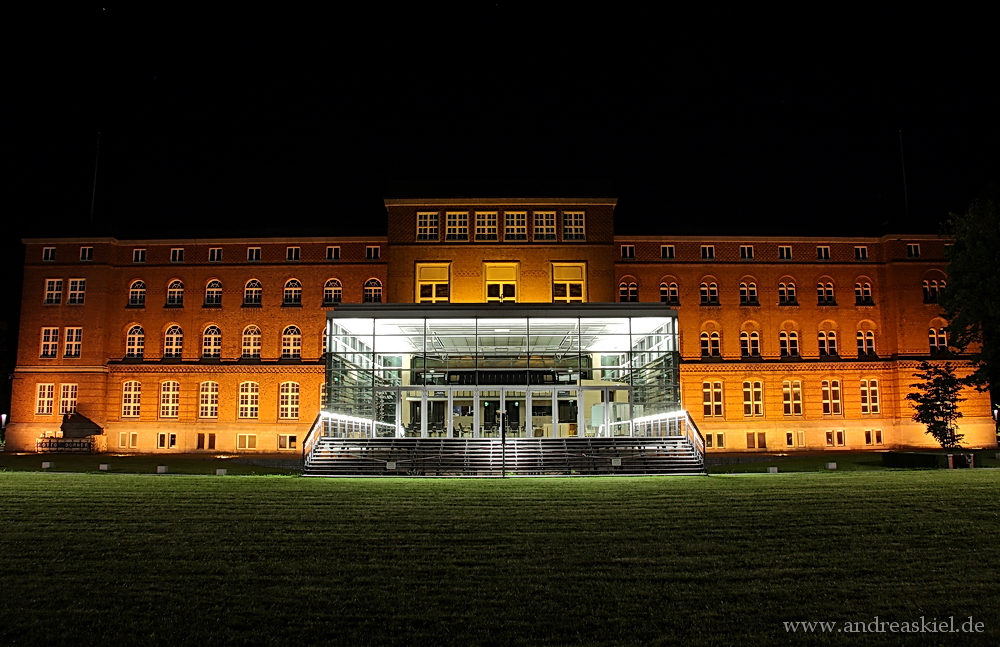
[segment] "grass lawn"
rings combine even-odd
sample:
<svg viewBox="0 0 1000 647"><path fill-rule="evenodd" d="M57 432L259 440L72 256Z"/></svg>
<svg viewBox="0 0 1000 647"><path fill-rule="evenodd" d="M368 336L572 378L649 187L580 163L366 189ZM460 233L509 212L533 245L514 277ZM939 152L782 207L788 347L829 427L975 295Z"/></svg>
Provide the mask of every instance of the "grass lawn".
<svg viewBox="0 0 1000 647"><path fill-rule="evenodd" d="M226 469L229 475L240 475L299 474L298 470L240 464L229 459L201 454L138 455L84 454L10 454L0 453L0 471L41 471L41 462L52 462L51 472L99 473L99 464L109 464L109 473L130 474L156 474L157 466L166 465L170 474L214 475L217 468ZM291 461L300 458L300 454L270 457Z"/></svg>
<svg viewBox="0 0 1000 647"><path fill-rule="evenodd" d="M841 645L1000 644L1000 587L996 578L1000 540L1000 470L915 470L686 477L471 480L419 479L310 479L284 476L248 477L0 472L0 644L93 645ZM976 634L903 634L785 633L785 621L870 622L874 618L900 622L972 616L986 631Z"/></svg>
<svg viewBox="0 0 1000 647"><path fill-rule="evenodd" d="M789 454L772 460L764 460L760 462L710 466L707 471L711 474L755 473L767 473L769 467L777 467L780 472L814 472L827 471L826 464L830 462L837 463L837 471L864 471L893 469L883 467L881 453L865 452L835 452L828 451ZM984 468L1000 468L1000 460L996 459L999 452L995 449L987 450L964 450L964 453L972 453L976 455L976 466ZM949 453L942 450L926 450L926 453ZM742 456L736 453L731 456Z"/></svg>

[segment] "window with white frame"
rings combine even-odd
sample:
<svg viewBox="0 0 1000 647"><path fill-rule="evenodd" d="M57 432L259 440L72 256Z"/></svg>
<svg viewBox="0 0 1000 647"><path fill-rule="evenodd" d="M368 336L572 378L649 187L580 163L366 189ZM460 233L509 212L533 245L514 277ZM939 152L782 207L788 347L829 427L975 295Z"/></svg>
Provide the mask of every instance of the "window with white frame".
<svg viewBox="0 0 1000 647"><path fill-rule="evenodd" d="M296 279L291 279L285 283L283 294L283 306L301 306L302 288L301 282Z"/></svg>
<svg viewBox="0 0 1000 647"><path fill-rule="evenodd" d="M183 283L177 279L168 284L166 305L169 307L179 307L183 306L183 296L184 292Z"/></svg>
<svg viewBox="0 0 1000 647"><path fill-rule="evenodd" d="M248 306L257 307L261 305L262 299L262 285L260 281L256 279L252 279L246 283L244 291L244 300L243 305Z"/></svg>
<svg viewBox="0 0 1000 647"><path fill-rule="evenodd" d="M781 357L796 357L799 355L798 334L794 331L781 331L779 334L779 347Z"/></svg>
<svg viewBox="0 0 1000 647"><path fill-rule="evenodd" d="M144 331L141 326L135 325L128 330L126 337L126 358L142 358L144 355Z"/></svg>
<svg viewBox="0 0 1000 647"><path fill-rule="evenodd" d="M782 382L783 405L783 415L788 416L802 416L802 410L801 381L797 380L786 380Z"/></svg>
<svg viewBox="0 0 1000 647"><path fill-rule="evenodd" d="M744 358L759 357L760 353L759 332L755 331L742 331L740 335L741 355Z"/></svg>
<svg viewBox="0 0 1000 647"><path fill-rule="evenodd" d="M534 240L556 240L556 212L534 212L534 225L533 232Z"/></svg>
<svg viewBox="0 0 1000 647"><path fill-rule="evenodd" d="M794 282L781 282L778 287L779 305L797 305L796 288Z"/></svg>
<svg viewBox="0 0 1000 647"><path fill-rule="evenodd" d="M930 353L934 354L945 353L948 351L948 346L946 330L943 328L935 328L931 327L928 332Z"/></svg>
<svg viewBox="0 0 1000 647"><path fill-rule="evenodd" d="M123 383L122 398L122 411L121 415L126 418L133 417L139 417L140 413L141 397L141 383L137 381L127 381Z"/></svg>
<svg viewBox="0 0 1000 647"><path fill-rule="evenodd" d="M660 284L660 298L662 303L666 303L672 305L679 305L679 290L676 282L665 283L665 282Z"/></svg>
<svg viewBox="0 0 1000 647"><path fill-rule="evenodd" d="M222 335L221 330L218 326L212 325L205 329L203 336L203 349L202 358L219 358L221 355L221 347Z"/></svg>
<svg viewBox="0 0 1000 647"><path fill-rule="evenodd" d="M759 305L756 282L742 282L739 287L740 291L740 304L744 306Z"/></svg>
<svg viewBox="0 0 1000 647"><path fill-rule="evenodd" d="M300 261L301 257L301 248L297 246L287 246L286 249L286 261L291 262L295 262Z"/></svg>
<svg viewBox="0 0 1000 647"><path fill-rule="evenodd" d="M259 384L254 382L242 382L239 387L239 394L238 417L242 419L256 419L259 415Z"/></svg>
<svg viewBox="0 0 1000 647"><path fill-rule="evenodd" d="M706 381L703 384L703 414L705 418L723 416L723 387L721 381L712 382Z"/></svg>
<svg viewBox="0 0 1000 647"><path fill-rule="evenodd" d="M868 250L867 246L854 246L855 254L855 261L868 261Z"/></svg>
<svg viewBox="0 0 1000 647"><path fill-rule="evenodd" d="M77 408L78 384L61 384L61 394L59 412L60 415L71 415L77 412Z"/></svg>
<svg viewBox="0 0 1000 647"><path fill-rule="evenodd" d="M701 245L701 260L715 260L715 245Z"/></svg>
<svg viewBox="0 0 1000 647"><path fill-rule="evenodd" d="M366 246L366 260L380 260L380 246Z"/></svg>
<svg viewBox="0 0 1000 647"><path fill-rule="evenodd" d="M209 248L209 262L217 263L222 261L222 254L223 248L219 247Z"/></svg>
<svg viewBox="0 0 1000 647"><path fill-rule="evenodd" d="M585 212L563 212L563 240L586 240L585 227Z"/></svg>
<svg viewBox="0 0 1000 647"><path fill-rule="evenodd" d="M446 263L418 263L415 270L416 284L416 290L415 299L417 303L447 303L450 299L450 266Z"/></svg>
<svg viewBox="0 0 1000 647"><path fill-rule="evenodd" d="M204 305L208 307L218 307L222 305L222 298L223 286L220 280L212 280L206 285L205 294L205 301Z"/></svg>
<svg viewBox="0 0 1000 647"><path fill-rule="evenodd" d="M247 247L247 262L261 262L261 247Z"/></svg>
<svg viewBox="0 0 1000 647"><path fill-rule="evenodd" d="M505 220L504 239L507 241L512 241L527 240L527 212L505 212L504 216Z"/></svg>
<svg viewBox="0 0 1000 647"><path fill-rule="evenodd" d="M766 432L746 432L747 448L750 449L767 449L766 436Z"/></svg>
<svg viewBox="0 0 1000 647"><path fill-rule="evenodd" d="M920 248L920 244L907 244L907 258L919 258L921 255Z"/></svg>
<svg viewBox="0 0 1000 647"><path fill-rule="evenodd" d="M831 260L831 248L828 246L816 246L817 256L817 260Z"/></svg>
<svg viewBox="0 0 1000 647"><path fill-rule="evenodd" d="M324 293L323 302L325 306L333 305L342 301L342 283L337 279L329 279L324 286Z"/></svg>
<svg viewBox="0 0 1000 647"><path fill-rule="evenodd" d="M856 335L857 343L858 355L875 355L875 337L874 332L870 330L866 331L859 330Z"/></svg>
<svg viewBox="0 0 1000 647"><path fill-rule="evenodd" d="M256 325L250 325L244 329L242 337L242 357L245 359L259 359L261 355L261 341L262 337L261 330Z"/></svg>
<svg viewBox="0 0 1000 647"><path fill-rule="evenodd" d="M68 293L67 304L72 305L83 305L85 300L86 284L86 279L79 278L81 279L69 279L68 282L69 288Z"/></svg>
<svg viewBox="0 0 1000 647"><path fill-rule="evenodd" d="M493 241L497 240L497 212L475 212L475 240L480 241Z"/></svg>
<svg viewBox="0 0 1000 647"><path fill-rule="evenodd" d="M302 337L300 329L296 326L287 326L282 333L282 359L298 359L301 357Z"/></svg>
<svg viewBox="0 0 1000 647"><path fill-rule="evenodd" d="M828 430L826 433L826 444L831 447L836 446L845 446L846 442L846 435L845 430Z"/></svg>
<svg viewBox="0 0 1000 647"><path fill-rule="evenodd" d="M255 450L257 447L257 434L237 434L237 450Z"/></svg>
<svg viewBox="0 0 1000 647"><path fill-rule="evenodd" d="M138 248L133 250L133 263L146 263L146 249Z"/></svg>
<svg viewBox="0 0 1000 647"><path fill-rule="evenodd" d="M41 330L41 335L40 358L56 358L58 355L59 339L59 327L43 327Z"/></svg>
<svg viewBox="0 0 1000 647"><path fill-rule="evenodd" d="M838 356L837 340L836 331L818 331L818 338L819 352L820 356Z"/></svg>
<svg viewBox="0 0 1000 647"><path fill-rule="evenodd" d="M48 383L38 383L36 393L36 415L52 415L54 408L54 401L55 385Z"/></svg>
<svg viewBox="0 0 1000 647"><path fill-rule="evenodd" d="M861 413L871 415L880 413L879 394L879 385L878 380L860 380L861 402Z"/></svg>
<svg viewBox="0 0 1000 647"><path fill-rule="evenodd" d="M338 246L328 246L326 249L326 261L339 261L341 258L341 248Z"/></svg>
<svg viewBox="0 0 1000 647"><path fill-rule="evenodd" d="M566 303L581 303L585 301L586 289L586 265L582 263L552 263L552 270L553 283L552 288L552 301Z"/></svg>
<svg viewBox="0 0 1000 647"><path fill-rule="evenodd" d="M60 304L62 299L63 285L62 279L47 279L45 282L45 292L44 305L56 305Z"/></svg>
<svg viewBox="0 0 1000 647"><path fill-rule="evenodd" d="M779 260L793 260L792 250L792 246L781 245L778 247L779 255Z"/></svg>
<svg viewBox="0 0 1000 647"><path fill-rule="evenodd" d="M754 260L754 249L752 245L740 245L740 256L741 260Z"/></svg>
<svg viewBox="0 0 1000 647"><path fill-rule="evenodd" d="M161 383L160 394L160 418L177 418L179 414L180 384L175 381L166 381Z"/></svg>
<svg viewBox="0 0 1000 647"><path fill-rule="evenodd" d="M719 332L702 332L700 336L701 352L703 358L716 357L720 357L721 353L721 337Z"/></svg>
<svg viewBox="0 0 1000 647"><path fill-rule="evenodd" d="M183 334L182 329L177 325L173 325L167 328L164 337L164 352L163 357L177 359L182 358Z"/></svg>
<svg viewBox="0 0 1000 647"><path fill-rule="evenodd" d="M43 252L42 257L43 262L54 262L56 258L56 247L44 247L42 251Z"/></svg>
<svg viewBox="0 0 1000 647"><path fill-rule="evenodd" d="M157 449L167 449L176 447L177 441L177 434L169 432L157 432Z"/></svg>
<svg viewBox="0 0 1000 647"><path fill-rule="evenodd" d="M212 381L208 381L200 383L199 394L199 418L213 419L218 417L219 393L219 383Z"/></svg>
<svg viewBox="0 0 1000 647"><path fill-rule="evenodd" d="M282 382L279 388L279 419L299 419L299 384L294 382Z"/></svg>
<svg viewBox="0 0 1000 647"><path fill-rule="evenodd" d="M638 293L638 288L637 283L622 281L619 286L619 302L639 302Z"/></svg>
<svg viewBox="0 0 1000 647"><path fill-rule="evenodd" d="M836 305L834 286L831 282L823 283L817 283L817 293L818 305L825 306Z"/></svg>
<svg viewBox="0 0 1000 647"><path fill-rule="evenodd" d="M842 415L841 398L841 391L840 380L821 380L823 415Z"/></svg>
<svg viewBox="0 0 1000 647"><path fill-rule="evenodd" d="M172 248L170 251L170 263L182 263L184 260L184 248Z"/></svg>
<svg viewBox="0 0 1000 647"><path fill-rule="evenodd" d="M129 290L129 298L128 305L131 307L144 307L146 298L146 286L144 282L140 280L136 280L131 283Z"/></svg>
<svg viewBox="0 0 1000 647"><path fill-rule="evenodd" d="M744 403L743 405L745 417L759 417L763 416L763 390L761 381L743 381L743 391Z"/></svg>
<svg viewBox="0 0 1000 647"><path fill-rule="evenodd" d="M621 258L626 260L631 259L635 259L635 245L621 245Z"/></svg>
<svg viewBox="0 0 1000 647"><path fill-rule="evenodd" d="M700 301L701 305L719 305L718 294L718 285L714 282L703 282L700 286Z"/></svg>
<svg viewBox="0 0 1000 647"><path fill-rule="evenodd" d="M661 259L666 260L673 260L675 257L675 245L661 245Z"/></svg>
<svg viewBox="0 0 1000 647"><path fill-rule="evenodd" d="M134 449L138 447L138 432L119 432L119 448L129 448Z"/></svg>
<svg viewBox="0 0 1000 647"><path fill-rule="evenodd" d="M421 241L437 241L439 233L439 212L417 212L417 221L416 240Z"/></svg>
<svg viewBox="0 0 1000 647"><path fill-rule="evenodd" d="M382 283L377 279L372 278L365 282L363 289L363 302L368 303L382 303Z"/></svg>
<svg viewBox="0 0 1000 647"><path fill-rule="evenodd" d="M278 434L278 450L293 450L297 449L297 435L289 434Z"/></svg>
<svg viewBox="0 0 1000 647"><path fill-rule="evenodd" d="M869 282L856 282L855 287L856 305L873 305L871 285Z"/></svg>
<svg viewBox="0 0 1000 647"><path fill-rule="evenodd" d="M82 327L68 327L64 329L65 334L64 351L63 356L66 358L80 358L82 349Z"/></svg>
<svg viewBox="0 0 1000 647"><path fill-rule="evenodd" d="M455 241L465 241L469 239L468 232L468 212L446 212L446 240Z"/></svg>
<svg viewBox="0 0 1000 647"><path fill-rule="evenodd" d="M881 429L864 429L865 437L865 445L883 445L883 435Z"/></svg>

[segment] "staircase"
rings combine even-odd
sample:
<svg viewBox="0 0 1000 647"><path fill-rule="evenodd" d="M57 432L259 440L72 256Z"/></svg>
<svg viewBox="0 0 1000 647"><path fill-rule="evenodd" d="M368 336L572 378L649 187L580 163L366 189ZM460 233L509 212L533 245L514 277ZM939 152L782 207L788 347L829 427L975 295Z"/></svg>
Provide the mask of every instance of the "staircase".
<svg viewBox="0 0 1000 647"><path fill-rule="evenodd" d="M440 438L368 438L356 439L319 437L306 459L303 472L304 476L487 476L499 477L504 474L522 476L579 475L700 475L706 473L702 457L685 436L666 436L650 438L552 438L508 439L504 445L499 439L483 438L456 439Z"/></svg>

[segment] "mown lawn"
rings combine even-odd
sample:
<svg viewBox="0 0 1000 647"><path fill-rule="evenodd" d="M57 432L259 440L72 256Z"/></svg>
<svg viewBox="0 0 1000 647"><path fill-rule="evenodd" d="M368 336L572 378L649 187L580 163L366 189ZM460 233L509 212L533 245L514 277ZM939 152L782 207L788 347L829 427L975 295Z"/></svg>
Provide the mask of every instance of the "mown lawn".
<svg viewBox="0 0 1000 647"><path fill-rule="evenodd" d="M115 645L508 645L997 644L1000 639L998 555L1000 548L1000 470L870 471L699 477L469 480L414 479L331 479L0 472L0 644ZM783 621L870 621L875 616L890 621L973 616L986 630L978 634L785 634Z"/></svg>

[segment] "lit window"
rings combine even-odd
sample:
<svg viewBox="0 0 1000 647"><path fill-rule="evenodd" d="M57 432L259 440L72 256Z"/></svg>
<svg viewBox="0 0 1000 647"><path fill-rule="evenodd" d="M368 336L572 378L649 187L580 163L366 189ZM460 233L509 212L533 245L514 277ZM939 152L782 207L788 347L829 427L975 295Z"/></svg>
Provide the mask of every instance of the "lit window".
<svg viewBox="0 0 1000 647"><path fill-rule="evenodd" d="M219 391L219 384L216 382L209 381L201 383L199 391L199 418L218 418Z"/></svg>
<svg viewBox="0 0 1000 647"><path fill-rule="evenodd" d="M859 356L864 355L875 355L875 337L873 331L863 331L859 330L856 335L857 341L857 347Z"/></svg>
<svg viewBox="0 0 1000 647"><path fill-rule="evenodd" d="M61 384L61 393L59 415L71 415L77 412L77 404L78 384Z"/></svg>
<svg viewBox="0 0 1000 647"><path fill-rule="evenodd" d="M740 256L741 260L754 260L754 249L752 245L740 245Z"/></svg>
<svg viewBox="0 0 1000 647"><path fill-rule="evenodd" d="M779 334L779 339L780 355L783 357L796 357L799 355L798 342L798 337L797 332L792 331L792 332L781 331Z"/></svg>
<svg viewBox="0 0 1000 647"><path fill-rule="evenodd" d="M796 287L792 281L787 283L779 283L778 289L779 301L779 305L797 305Z"/></svg>
<svg viewBox="0 0 1000 647"><path fill-rule="evenodd" d="M82 328L78 327L67 327L65 330L65 336L64 357L69 358L78 358L81 356L82 344Z"/></svg>
<svg viewBox="0 0 1000 647"><path fill-rule="evenodd" d="M290 246L286 248L286 261L293 262L299 261L301 257L301 248L297 246Z"/></svg>
<svg viewBox="0 0 1000 647"><path fill-rule="evenodd" d="M752 282L748 283L740 283L740 304L745 306L750 305L759 305L757 294L757 287L755 283Z"/></svg>
<svg viewBox="0 0 1000 647"><path fill-rule="evenodd" d="M252 279L246 283L244 293L244 306L260 306L262 298L262 285L258 279Z"/></svg>
<svg viewBox="0 0 1000 647"><path fill-rule="evenodd" d="M42 257L43 262L54 262L56 258L56 247L44 247Z"/></svg>
<svg viewBox="0 0 1000 647"><path fill-rule="evenodd" d="M867 246L855 246L855 260L860 261L864 261L868 260L868 250Z"/></svg>
<svg viewBox="0 0 1000 647"><path fill-rule="evenodd" d="M61 303L63 288L63 283L62 279L47 279L45 283L46 286L45 291L44 305L57 305Z"/></svg>
<svg viewBox="0 0 1000 647"><path fill-rule="evenodd" d="M123 383L122 400L122 417L137 417L140 415L141 393L141 383L137 381L128 381Z"/></svg>
<svg viewBox="0 0 1000 647"><path fill-rule="evenodd" d="M762 382L758 381L743 381L744 410L744 417L758 417L763 416L763 395Z"/></svg>
<svg viewBox="0 0 1000 647"><path fill-rule="evenodd" d="M170 263L182 263L184 260L184 248L172 248L170 252Z"/></svg>
<svg viewBox="0 0 1000 647"><path fill-rule="evenodd" d="M792 381L783 381L782 387L783 391L783 413L785 416L802 415L802 407L801 382L797 380Z"/></svg>
<svg viewBox="0 0 1000 647"><path fill-rule="evenodd" d="M176 325L172 325L166 330L164 341L164 358L181 358L182 354L183 336L182 329Z"/></svg>
<svg viewBox="0 0 1000 647"><path fill-rule="evenodd" d="M817 283L817 293L818 305L827 306L836 305L834 290L834 287L832 283Z"/></svg>
<svg viewBox="0 0 1000 647"><path fill-rule="evenodd" d="M621 245L621 259L635 259L635 245Z"/></svg>
<svg viewBox="0 0 1000 647"><path fill-rule="evenodd" d="M436 212L417 212L417 227L416 240L421 241L438 241L439 214Z"/></svg>
<svg viewBox="0 0 1000 647"><path fill-rule="evenodd" d="M342 285L340 281L336 279L329 279L324 286L324 295L323 302L325 306L333 305L342 301Z"/></svg>
<svg viewBox="0 0 1000 647"><path fill-rule="evenodd" d="M679 305L679 292L677 283L673 282L668 283L660 283L660 294L661 302L673 305Z"/></svg>
<svg viewBox="0 0 1000 647"><path fill-rule="evenodd" d="M450 240L463 241L468 240L468 212L446 212L447 229L446 234L446 240Z"/></svg>
<svg viewBox="0 0 1000 647"><path fill-rule="evenodd" d="M86 279L69 279L68 283L69 285L67 304L72 305L84 305L86 288Z"/></svg>
<svg viewBox="0 0 1000 647"><path fill-rule="evenodd" d="M257 262L261 261L261 247L247 247L247 262Z"/></svg>
<svg viewBox="0 0 1000 647"><path fill-rule="evenodd" d="M876 414L880 413L879 396L879 385L877 380L860 380L861 400L861 414Z"/></svg>
<svg viewBox="0 0 1000 647"><path fill-rule="evenodd" d="M142 358L144 355L144 332L141 326L136 325L131 327L127 332L126 341L126 358Z"/></svg>
<svg viewBox="0 0 1000 647"><path fill-rule="evenodd" d="M221 329L217 326L212 325L205 329L203 336L203 350L202 357L207 358L219 358L221 355L221 346L222 336Z"/></svg>
<svg viewBox="0 0 1000 647"><path fill-rule="evenodd" d="M135 281L130 285L129 294L129 300L128 305L132 307L144 307L146 295L146 287L144 281Z"/></svg>
<svg viewBox="0 0 1000 647"><path fill-rule="evenodd" d="M257 434L237 434L237 449L242 450L252 450L256 449L257 443Z"/></svg>
<svg viewBox="0 0 1000 647"><path fill-rule="evenodd" d="M619 288L619 302L638 302L638 285L634 282L621 282Z"/></svg>
<svg viewBox="0 0 1000 647"><path fill-rule="evenodd" d="M585 212L563 212L563 240L586 240L585 229Z"/></svg>
<svg viewBox="0 0 1000 647"><path fill-rule="evenodd" d="M921 256L919 244L907 244L907 258L918 258Z"/></svg>
<svg viewBox="0 0 1000 647"><path fill-rule="evenodd" d="M262 335L260 330L256 325L251 325L244 330L242 338L242 357L246 359L259 359L261 355L261 345Z"/></svg>
<svg viewBox="0 0 1000 647"><path fill-rule="evenodd" d="M282 333L282 359L299 359L301 355L302 338L300 329L295 326L287 326Z"/></svg>
<svg viewBox="0 0 1000 647"><path fill-rule="evenodd" d="M93 261L93 247L83 246L85 247L80 247L80 256L79 261L84 262Z"/></svg>
<svg viewBox="0 0 1000 647"><path fill-rule="evenodd" d="M534 212L534 240L556 240L556 212Z"/></svg>
<svg viewBox="0 0 1000 647"><path fill-rule="evenodd" d="M515 240L527 240L527 212L505 212L505 222L504 239L508 241Z"/></svg>
<svg viewBox="0 0 1000 647"><path fill-rule="evenodd" d="M279 395L279 418L284 419L298 419L299 415L299 384L292 382L285 382L280 384Z"/></svg>
<svg viewBox="0 0 1000 647"><path fill-rule="evenodd" d="M816 246L817 256L817 260L831 260L830 246Z"/></svg>
<svg viewBox="0 0 1000 647"><path fill-rule="evenodd" d="M497 240L497 212L476 212L475 217L475 240L486 241L493 241Z"/></svg>
<svg viewBox="0 0 1000 647"><path fill-rule="evenodd" d="M204 305L208 307L217 307L222 305L222 295L223 287L221 282L217 280L212 280L206 285L205 296L205 301Z"/></svg>
<svg viewBox="0 0 1000 647"><path fill-rule="evenodd" d="M168 285L166 306L171 307L179 307L183 306L183 293L184 291L182 282L178 280L174 280Z"/></svg>
<svg viewBox="0 0 1000 647"><path fill-rule="evenodd" d="M821 384L822 391L823 415L842 415L841 405L840 380L823 380Z"/></svg>
<svg viewBox="0 0 1000 647"><path fill-rule="evenodd" d="M553 302L572 303L582 303L585 299L586 264L578 263L553 263L552 268L553 283L552 288Z"/></svg>
<svg viewBox="0 0 1000 647"><path fill-rule="evenodd" d="M715 260L715 249L714 245L701 245L701 260Z"/></svg>
<svg viewBox="0 0 1000 647"><path fill-rule="evenodd" d="M283 306L301 306L302 287L300 282L296 279L292 279L287 281L284 287L283 298Z"/></svg>
<svg viewBox="0 0 1000 647"><path fill-rule="evenodd" d="M705 418L714 417L723 417L723 395L722 382L706 382L703 382L703 414Z"/></svg>
<svg viewBox="0 0 1000 647"><path fill-rule="evenodd" d="M328 246L326 249L326 261L335 261L340 260L341 256L341 248L338 246Z"/></svg>
<svg viewBox="0 0 1000 647"><path fill-rule="evenodd" d="M44 327L41 331L41 341L40 358L56 358L58 353L59 339L59 328L55 327Z"/></svg>
<svg viewBox="0 0 1000 647"><path fill-rule="evenodd" d="M363 293L363 302L368 303L382 303L382 283L377 279L370 279L364 284Z"/></svg>
<svg viewBox="0 0 1000 647"><path fill-rule="evenodd" d="M209 262L222 262L222 248L209 248Z"/></svg>
<svg viewBox="0 0 1000 647"><path fill-rule="evenodd" d="M146 263L146 249L140 249L133 249L133 263Z"/></svg>
<svg viewBox="0 0 1000 647"><path fill-rule="evenodd" d="M239 396L238 417L242 419L254 419L258 418L259 410L259 385L254 382L242 382L239 387Z"/></svg>
<svg viewBox="0 0 1000 647"><path fill-rule="evenodd" d="M756 331L746 332L748 331L742 331L740 336L741 348L741 356L745 358L755 357L759 357L760 355L759 333Z"/></svg>
<svg viewBox="0 0 1000 647"><path fill-rule="evenodd" d="M177 418L179 415L179 398L180 386L179 382L173 381L166 381L161 384L160 395L160 418Z"/></svg>
<svg viewBox="0 0 1000 647"><path fill-rule="evenodd" d="M779 260L792 260L792 246L779 246Z"/></svg>
<svg viewBox="0 0 1000 647"><path fill-rule="evenodd" d="M366 260L380 260L380 246L366 246Z"/></svg>
<svg viewBox="0 0 1000 647"><path fill-rule="evenodd" d="M52 415L54 408L54 384L37 384L36 407L36 415Z"/></svg>

